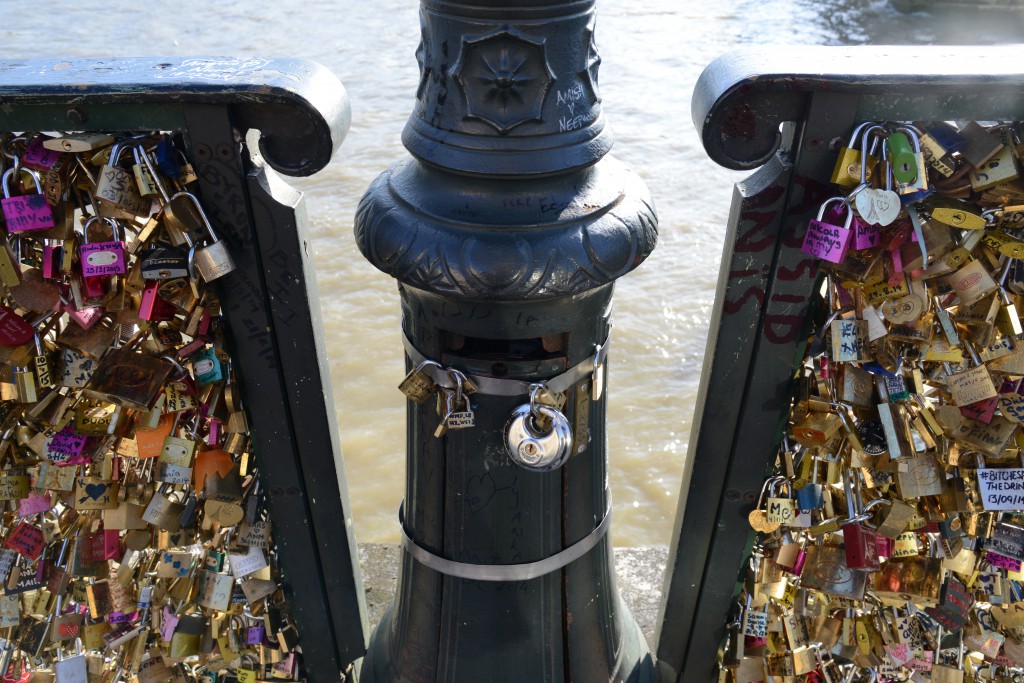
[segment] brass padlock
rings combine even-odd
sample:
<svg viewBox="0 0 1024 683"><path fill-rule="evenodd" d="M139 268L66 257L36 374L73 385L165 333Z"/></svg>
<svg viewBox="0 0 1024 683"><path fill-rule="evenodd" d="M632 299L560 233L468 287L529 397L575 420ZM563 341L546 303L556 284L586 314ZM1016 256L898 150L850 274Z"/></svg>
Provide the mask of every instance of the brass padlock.
<svg viewBox="0 0 1024 683"><path fill-rule="evenodd" d="M165 531L176 532L180 529L181 516L185 509L185 504L173 498L180 498L180 494L169 493L167 487L163 487L153 495L142 516L143 520Z"/></svg>
<svg viewBox="0 0 1024 683"><path fill-rule="evenodd" d="M175 366L166 360L124 348L111 350L104 355L88 383L82 391L85 396L121 405L137 410L147 411L151 409Z"/></svg>
<svg viewBox="0 0 1024 683"><path fill-rule="evenodd" d="M120 158L127 147L117 142L111 150L109 159L100 171L95 190L95 198L100 215L130 220L139 217L149 217L152 202L139 194L135 178L132 173L118 166Z"/></svg>
<svg viewBox="0 0 1024 683"><path fill-rule="evenodd" d="M848 143L839 152L831 177L831 183L853 189L860 181L862 159L867 158L869 174L873 171L876 161L875 157L865 153L857 147L858 138L864 129L875 124L871 122L863 122L855 128Z"/></svg>

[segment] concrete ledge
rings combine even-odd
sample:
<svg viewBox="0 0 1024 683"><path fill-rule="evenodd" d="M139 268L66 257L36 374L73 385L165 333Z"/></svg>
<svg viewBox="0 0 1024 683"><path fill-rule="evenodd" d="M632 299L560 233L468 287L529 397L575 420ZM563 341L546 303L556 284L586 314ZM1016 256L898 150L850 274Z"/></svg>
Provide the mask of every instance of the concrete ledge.
<svg viewBox="0 0 1024 683"><path fill-rule="evenodd" d="M655 649L654 637L661 597L663 574L667 560L668 546L647 546L632 548L614 548L618 588L625 602L636 618L653 653ZM378 623L394 597L399 566L399 546L385 544L359 544L359 557L364 585L369 621L372 629Z"/></svg>

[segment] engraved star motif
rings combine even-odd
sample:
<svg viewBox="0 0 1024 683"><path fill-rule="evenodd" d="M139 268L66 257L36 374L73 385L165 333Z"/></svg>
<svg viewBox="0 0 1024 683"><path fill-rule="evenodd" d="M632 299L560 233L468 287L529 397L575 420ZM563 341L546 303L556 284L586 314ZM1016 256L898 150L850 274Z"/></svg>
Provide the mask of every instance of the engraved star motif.
<svg viewBox="0 0 1024 683"><path fill-rule="evenodd" d="M476 40L464 40L458 63L453 68L453 73L466 98L468 117L480 119L504 134L527 121L540 120L544 98L554 79L554 75L547 62L544 45L503 30L499 33Z"/></svg>

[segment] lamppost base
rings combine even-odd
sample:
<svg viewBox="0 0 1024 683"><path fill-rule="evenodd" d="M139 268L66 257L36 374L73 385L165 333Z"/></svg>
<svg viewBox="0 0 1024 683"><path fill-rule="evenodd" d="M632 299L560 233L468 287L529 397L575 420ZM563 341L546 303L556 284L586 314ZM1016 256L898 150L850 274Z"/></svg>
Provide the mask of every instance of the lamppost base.
<svg viewBox="0 0 1024 683"><path fill-rule="evenodd" d="M398 580L398 595L373 633L362 667L360 683L535 683L576 682L655 683L655 664L643 634L615 588L610 543L606 542L565 570L525 582L485 582L444 577L417 564L407 553L403 553ZM595 597L585 614L562 612L561 590L571 590L571 575L594 571L605 574L602 578L613 586ZM432 588L439 594L424 593Z"/></svg>

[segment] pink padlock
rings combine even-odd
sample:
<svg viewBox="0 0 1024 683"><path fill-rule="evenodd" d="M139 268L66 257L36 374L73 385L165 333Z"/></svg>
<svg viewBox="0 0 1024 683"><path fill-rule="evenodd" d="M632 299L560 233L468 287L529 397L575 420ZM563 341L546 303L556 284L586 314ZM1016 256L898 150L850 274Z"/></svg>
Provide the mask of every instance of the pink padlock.
<svg viewBox="0 0 1024 683"><path fill-rule="evenodd" d="M821 206L816 219L810 221L800 251L833 263L843 263L849 248L852 236L852 229L853 211L845 202L843 197L834 197L826 200ZM824 215L827 207L833 202L837 202L846 207L847 213L844 226L824 222Z"/></svg>
<svg viewBox="0 0 1024 683"><path fill-rule="evenodd" d="M37 173L28 169L19 168L16 161L15 166L7 170L0 179L2 186L3 199L0 199L0 206L5 219L8 233L16 233L52 229L56 225L54 216L43 192L41 182ZM26 173L32 178L36 188L36 193L17 196L11 196L11 183L19 173Z"/></svg>
<svg viewBox="0 0 1024 683"><path fill-rule="evenodd" d="M107 293L110 280L110 276L85 277L81 276L81 294L88 303L94 303L104 297Z"/></svg>
<svg viewBox="0 0 1024 683"><path fill-rule="evenodd" d="M44 240L42 264L42 270L43 278L49 280L55 280L60 278L64 249L63 244L53 244L48 240Z"/></svg>
<svg viewBox="0 0 1024 683"><path fill-rule="evenodd" d="M104 316L105 312L103 308L97 306L78 309L72 298L65 304L63 304L62 311L68 314L69 318L84 330L89 330Z"/></svg>
<svg viewBox="0 0 1024 683"><path fill-rule="evenodd" d="M173 319L175 315L176 309L173 304L168 302L158 295L158 290L161 283L162 282L155 280L148 283L142 292L139 311L139 318L153 322Z"/></svg>
<svg viewBox="0 0 1024 683"><path fill-rule="evenodd" d="M94 278L124 274L127 270L125 260L125 249L123 240L119 238L120 228L116 220L112 218L103 218L111 227L113 240L105 242L89 242L89 227L101 218L94 216L87 221L83 229L84 241L79 248L80 261L82 272L84 278Z"/></svg>
<svg viewBox="0 0 1024 683"><path fill-rule="evenodd" d="M211 418L208 424L209 428L207 438L207 445L214 447L218 446L220 442L221 426L221 421L215 418Z"/></svg>
<svg viewBox="0 0 1024 683"><path fill-rule="evenodd" d="M25 167L42 172L50 171L61 157L62 151L47 149L43 144L45 140L51 139L48 135L38 134L29 142L23 155L21 161Z"/></svg>
<svg viewBox="0 0 1024 683"><path fill-rule="evenodd" d="M877 246L881 243L881 232L877 226L863 222L854 214L852 221L852 228L854 232L853 238L852 249L857 250L868 249ZM833 209L830 213L842 213Z"/></svg>
<svg viewBox="0 0 1024 683"><path fill-rule="evenodd" d="M120 539L120 532L115 529L104 529L103 534L103 554L105 560L119 560L122 555Z"/></svg>

